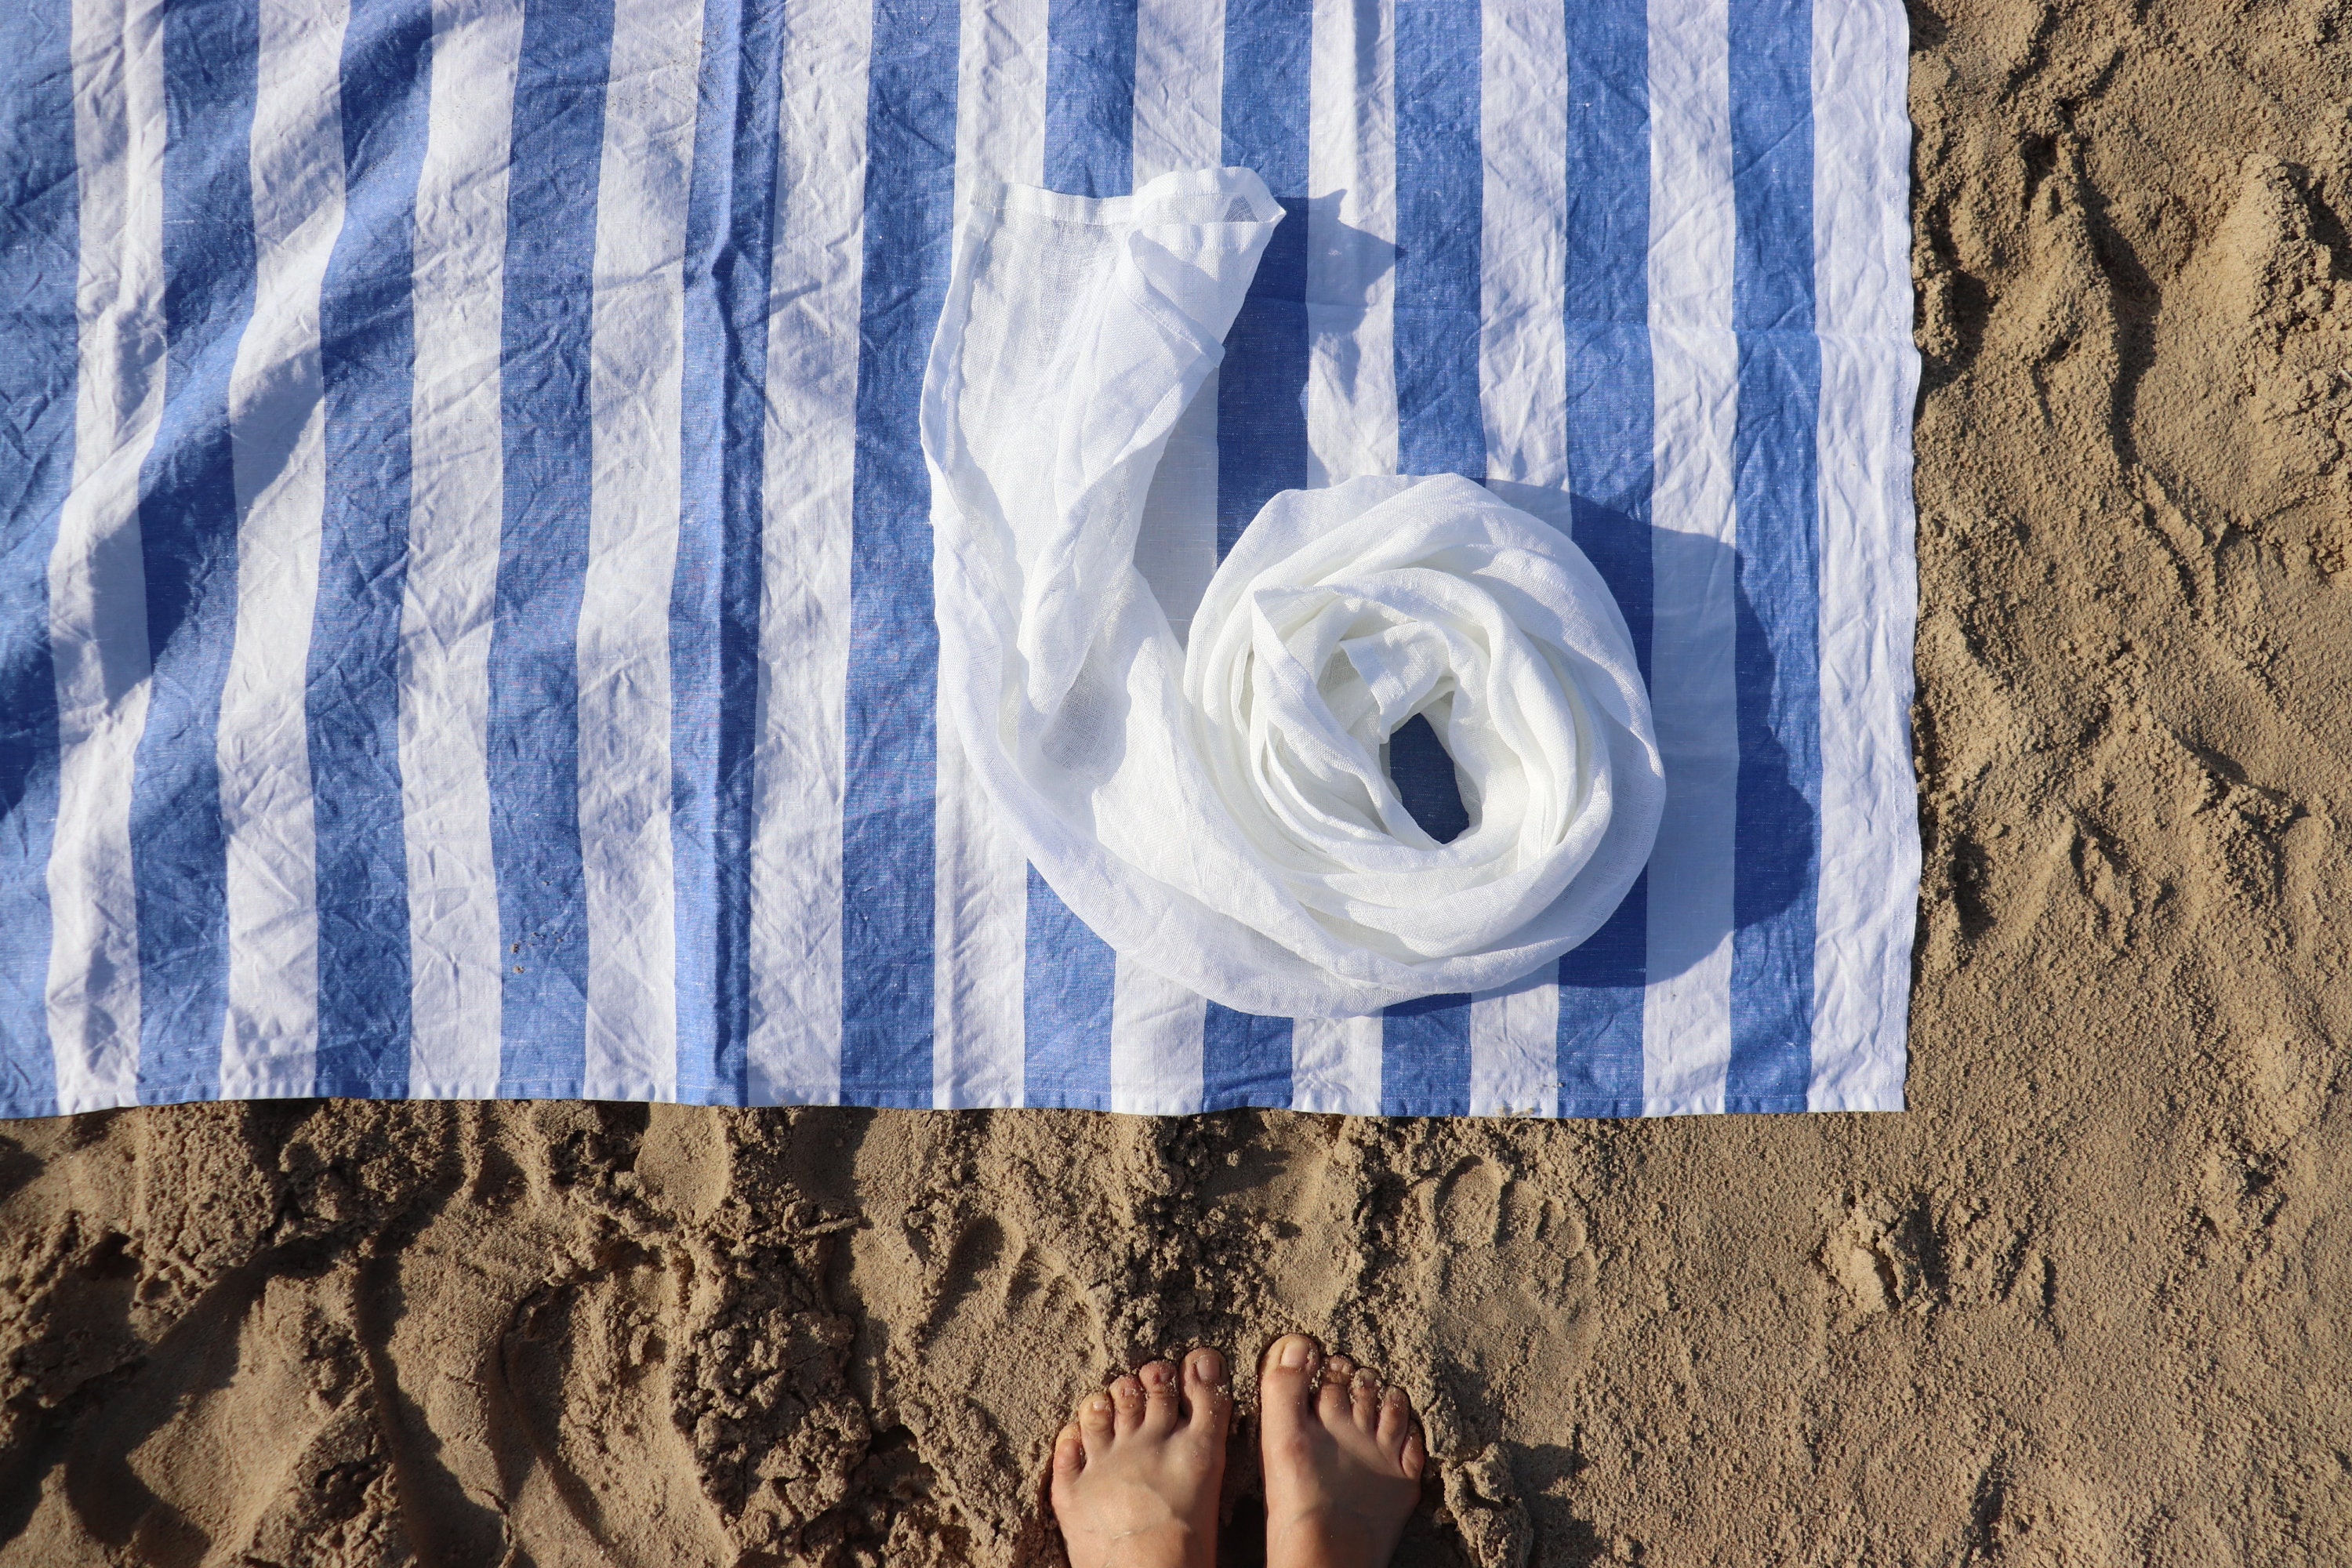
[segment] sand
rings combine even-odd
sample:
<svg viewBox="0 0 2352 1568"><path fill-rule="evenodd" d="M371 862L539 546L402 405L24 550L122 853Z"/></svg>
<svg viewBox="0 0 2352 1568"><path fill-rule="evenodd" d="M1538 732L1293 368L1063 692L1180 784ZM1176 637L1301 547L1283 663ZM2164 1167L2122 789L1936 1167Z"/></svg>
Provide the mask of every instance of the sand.
<svg viewBox="0 0 2352 1568"><path fill-rule="evenodd" d="M2352 1098L2347 1098L2347 757L2352 757L2352 6L2340 0L1937 0L1915 5L1922 614L1917 730L1927 849L1908 1114L1603 1123L1368 1122L1272 1113L1154 1121L1066 1113L750 1112L600 1105L257 1104L130 1111L0 1128L0 1564L1002 1563L1052 1558L1034 1485L1052 1430L1088 1384L1150 1352L1209 1340L1242 1355L1301 1325L1387 1370L1422 1402L1438 1464L1406 1563L2034 1565L2352 1563ZM1236 1446L1229 1562L1253 1560L1248 1432Z"/></svg>

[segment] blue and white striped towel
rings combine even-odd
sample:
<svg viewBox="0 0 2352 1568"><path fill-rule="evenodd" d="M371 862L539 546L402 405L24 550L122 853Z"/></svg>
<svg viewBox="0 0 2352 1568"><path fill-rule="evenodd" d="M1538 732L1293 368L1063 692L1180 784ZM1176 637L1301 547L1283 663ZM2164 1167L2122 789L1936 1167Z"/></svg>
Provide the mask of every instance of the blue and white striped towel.
<svg viewBox="0 0 2352 1568"><path fill-rule="evenodd" d="M0 17L0 1114L236 1096L580 1096L701 1101L1584 1115L1899 1107L1918 848L1906 729L1913 613L1905 17L1895 0L22 0ZM1333 1023L1241 1016L1118 963L1010 850L942 736L918 394L960 199L983 177L1111 195L1172 167L1253 167L1291 211L1155 489L1140 563L1179 608L1272 491L1376 472L1465 472L1570 531L1608 579L1646 657L1672 797L1651 869L1607 927L1537 983Z"/></svg>

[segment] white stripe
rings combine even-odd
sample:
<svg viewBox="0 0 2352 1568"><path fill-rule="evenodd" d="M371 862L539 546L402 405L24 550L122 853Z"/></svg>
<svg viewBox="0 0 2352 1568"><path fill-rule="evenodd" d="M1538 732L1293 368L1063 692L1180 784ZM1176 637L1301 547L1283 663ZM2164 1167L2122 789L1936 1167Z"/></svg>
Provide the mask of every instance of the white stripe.
<svg viewBox="0 0 2352 1568"><path fill-rule="evenodd" d="M961 742L942 717L939 726L935 836L933 1105L941 1109L1024 1104L1027 861L967 766ZM943 656L940 678L943 689L955 673Z"/></svg>
<svg viewBox="0 0 2352 1568"><path fill-rule="evenodd" d="M1653 169L1648 274L1655 398L1654 521L1654 606L1651 695L1669 793L1649 874L1648 988L1644 1004L1643 1110L1651 1114L1722 1110L1730 1047L1729 989L1738 737L1733 662L1735 618L1733 446L1737 415L1737 343L1730 331L1735 217L1729 116L1727 0L1696 0L1692 5L1654 6L1650 13L1649 63Z"/></svg>
<svg viewBox="0 0 2352 1568"><path fill-rule="evenodd" d="M933 1103L940 1108L1024 1103L1025 1076L1024 988L1028 868L1024 855L971 773L955 733L941 715L937 721L933 1011ZM959 227L971 191L988 179L1034 184L1043 180L1046 6L1043 0L974 0L962 12L958 106L957 210ZM952 689L963 678L944 648L938 675L940 690Z"/></svg>
<svg viewBox="0 0 2352 1568"><path fill-rule="evenodd" d="M1223 163L1222 96L1225 0L1138 0L1132 142L1133 184L1139 188L1162 174L1220 166Z"/></svg>
<svg viewBox="0 0 2352 1568"><path fill-rule="evenodd" d="M1139 187L1162 174L1222 164L1223 0L1142 0L1139 4L1132 181ZM1149 492L1137 540L1136 563L1181 640L1216 564L1218 383L1213 370L1173 429ZM1111 1098L1114 1110L1182 1113L1199 1110L1203 1095L1205 1001L1140 966L1121 961L1115 967L1111 1049Z"/></svg>
<svg viewBox="0 0 2352 1568"><path fill-rule="evenodd" d="M320 322L321 281L344 217L343 142L340 113L340 58L348 10L342 0L264 0L258 8L257 98L248 146L257 268L254 310L240 340L227 395L238 518L236 624L215 739L226 851L227 994L218 1085L224 1097L308 1094L315 1082L318 978L315 833L305 716L307 666L316 599L325 485Z"/></svg>
<svg viewBox="0 0 2352 1568"><path fill-rule="evenodd" d="M1818 459L1822 511L1820 639L1822 781L1812 1067L1807 1103L1813 1110L1900 1110L1904 1102L1905 1034L1920 856L1907 722L1916 600L1909 423L1919 363L1909 336L1908 129L1905 100L1907 31L1901 9L1885 0L1815 0L1812 54L1816 317L1822 354Z"/></svg>
<svg viewBox="0 0 2352 1568"><path fill-rule="evenodd" d="M412 496L400 647L400 748L410 940L412 1030L409 1094L417 1097L491 1097L500 1072L501 955L488 776L488 661L493 620L503 492L500 365L509 132L522 26L522 0L435 0L428 126L415 207L413 271Z"/></svg>
<svg viewBox="0 0 2352 1568"><path fill-rule="evenodd" d="M1482 21L1481 100L1482 196L1480 388L1490 489L1565 529L1568 485L1566 358L1567 44L1562 7L1527 7L1510 0L1486 0Z"/></svg>
<svg viewBox="0 0 2352 1568"><path fill-rule="evenodd" d="M838 1103L842 1020L842 847L856 387L862 273L869 7L823 4L787 11L781 47L781 123L764 433L760 697L750 899L751 1019L747 1053L749 1099L759 1103Z"/></svg>
<svg viewBox="0 0 2352 1568"><path fill-rule="evenodd" d="M1362 475L1396 473L1397 437L1392 335L1395 222L1393 0L1316 0L1312 22L1309 135L1309 253L1306 288L1309 334L1307 485L1319 487Z"/></svg>
<svg viewBox="0 0 2352 1568"><path fill-rule="evenodd" d="M1393 0L1315 0L1310 47L1308 154L1308 255L1306 291L1310 347L1307 390L1307 484L1312 488L1366 474L1396 472L1397 428L1392 337L1395 219ZM1375 1116L1381 1112L1382 1017L1299 1019L1293 1024L1293 1110Z"/></svg>
<svg viewBox="0 0 2352 1568"><path fill-rule="evenodd" d="M154 439L162 407L165 343L162 298L162 162L165 126L159 0L75 0L71 20L76 153L79 175L78 364L74 472L48 563L49 635L59 721L59 807L46 878L52 923L46 1007L61 1113L129 1104L135 1098L141 997L129 824L133 753L147 714L150 672L137 504L139 470Z"/></svg>
<svg viewBox="0 0 2352 1568"><path fill-rule="evenodd" d="M1299 1111L1358 1115L1379 1115L1381 1108L1381 1053L1383 1019L1378 1016L1337 1019L1298 1019L1293 1023L1291 1109Z"/></svg>
<svg viewBox="0 0 2352 1568"><path fill-rule="evenodd" d="M1142 0L1139 6L1133 137L1133 183L1138 188L1162 174L1222 165L1221 100L1223 17L1223 0ZM1172 430L1149 492L1136 543L1136 564L1181 642L1216 564L1217 438L1218 381L1213 369Z"/></svg>
<svg viewBox="0 0 2352 1568"><path fill-rule="evenodd" d="M1568 111L1564 11L1488 0L1482 14L1481 105L1482 193L1480 389L1489 488L1516 505L1571 532L1567 445L1565 287ZM1559 1001L1555 965L1513 988L1473 1000L1469 1031L1472 1114L1558 1114L1559 1100L1557 1035Z"/></svg>
<svg viewBox="0 0 2352 1568"><path fill-rule="evenodd" d="M1110 1110L1135 1114L1188 1114L1201 1110L1203 1100L1205 999L1121 956L1116 962L1110 1049Z"/></svg>
<svg viewBox="0 0 2352 1568"><path fill-rule="evenodd" d="M590 388L593 474L588 552L578 629L579 816L588 947L583 1094L591 1098L671 1100L677 1089L676 934L671 816L669 611L680 514L685 227L693 163L702 14L671 0L621 0L614 16L597 204Z"/></svg>
<svg viewBox="0 0 2352 1568"><path fill-rule="evenodd" d="M1043 181L1048 13L1047 0L965 0L961 15L957 110L956 225L960 235L971 191L989 179L1036 185Z"/></svg>
<svg viewBox="0 0 2352 1568"><path fill-rule="evenodd" d="M1479 994L1473 999L1469 1026L1471 1073L1469 1109L1471 1115L1556 1116L1559 1112L1560 1091L1558 1056L1559 990L1556 982L1536 979L1501 991Z"/></svg>
<svg viewBox="0 0 2352 1568"><path fill-rule="evenodd" d="M1824 334L1858 335L1899 346L1914 360L1909 205L1910 126L1906 104L1909 29L1900 0L1814 0L1811 69L1814 178L1816 328Z"/></svg>

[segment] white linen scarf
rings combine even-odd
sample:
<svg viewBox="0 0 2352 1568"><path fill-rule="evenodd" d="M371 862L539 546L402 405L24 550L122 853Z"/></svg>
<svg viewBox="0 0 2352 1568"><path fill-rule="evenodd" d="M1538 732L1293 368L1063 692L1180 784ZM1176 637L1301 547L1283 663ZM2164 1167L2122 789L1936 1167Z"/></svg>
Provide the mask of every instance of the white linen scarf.
<svg viewBox="0 0 2352 1568"><path fill-rule="evenodd" d="M1133 562L1145 498L1171 427L1213 367L1280 210L1255 173L1225 168L1163 175L1130 196L1097 201L1000 184L977 193L969 209L923 390L920 429L932 479L943 707L973 773L1056 895L1120 954L1234 1010L1277 1016L1353 1016L1427 995L1496 989L1556 959L1601 925L1648 861L1665 793L1649 705L1624 620L1597 573L1567 536L1459 476L1370 478L1273 497L1216 571L1182 644ZM1440 844L1409 815L1384 765L1389 736L1424 714L1454 760L1470 826Z"/></svg>

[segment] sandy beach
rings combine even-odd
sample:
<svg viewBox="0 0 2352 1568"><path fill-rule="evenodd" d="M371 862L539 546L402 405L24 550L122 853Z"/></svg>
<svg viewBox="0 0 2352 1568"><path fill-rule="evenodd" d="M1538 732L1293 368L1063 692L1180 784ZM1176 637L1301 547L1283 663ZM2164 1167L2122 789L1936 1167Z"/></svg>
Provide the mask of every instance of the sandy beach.
<svg viewBox="0 0 2352 1568"><path fill-rule="evenodd" d="M1150 1355L1207 1342L1247 1366L1276 1334L1306 1328L1408 1387L1425 1415L1433 1471L1402 1563L2139 1566L2352 1564L2352 6L2344 0L1913 0L1920 624L1916 737L1926 849L1906 1113L1601 1122L1373 1121L1271 1112L1157 1121L1066 1112L736 1111L592 1103L196 1105L0 1125L0 1565L1007 1564L1060 1561L1038 1486L1052 1434L1087 1389ZM1251 1379L1241 1378L1226 1561L1256 1561Z"/></svg>

